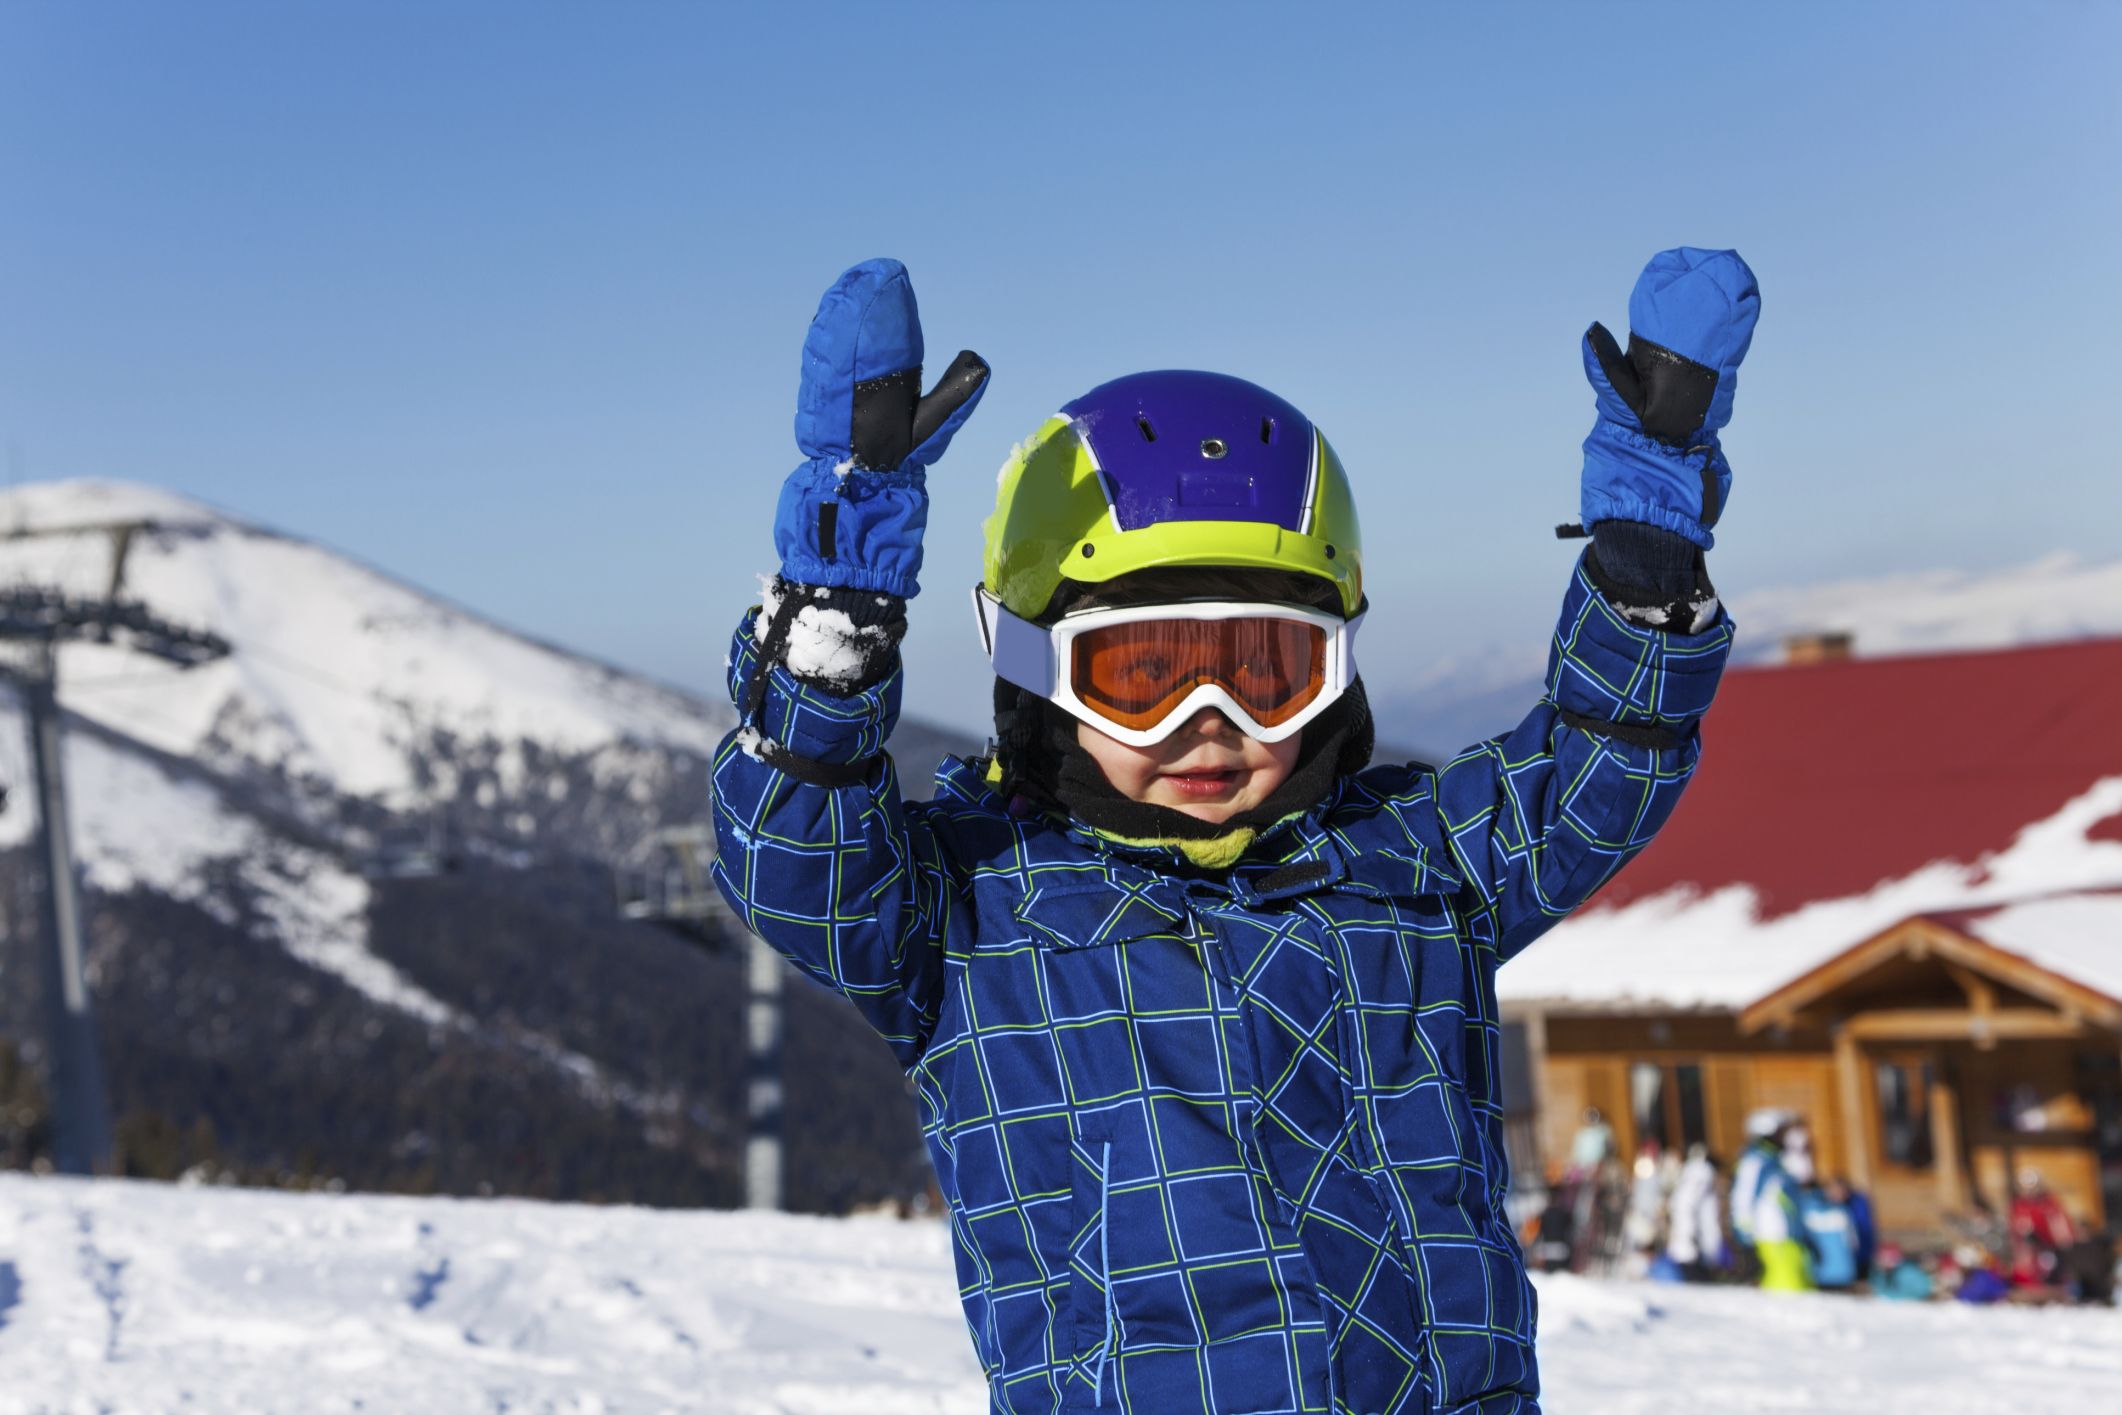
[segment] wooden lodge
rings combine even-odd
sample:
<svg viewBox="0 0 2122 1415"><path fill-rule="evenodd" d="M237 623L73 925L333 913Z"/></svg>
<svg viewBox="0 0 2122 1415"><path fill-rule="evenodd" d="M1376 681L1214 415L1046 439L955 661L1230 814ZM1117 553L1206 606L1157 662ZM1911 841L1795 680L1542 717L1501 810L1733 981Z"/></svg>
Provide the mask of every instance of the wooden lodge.
<svg viewBox="0 0 2122 1415"><path fill-rule="evenodd" d="M2122 1230L2122 734L2112 729L2122 697L2122 639L2033 648L1872 660L1832 656L1731 672L1706 725L1703 771L1658 841L1595 902L1501 971L1507 1051L1530 1082L1517 1090L1519 1163L1558 1178L1585 1108L1599 1108L1625 1156L1650 1139L1667 1148L1702 1141L1727 1162L1742 1148L1745 1117L1757 1107L1784 1107L1808 1118L1823 1175L1843 1175L1872 1194L1883 1229L1917 1235L1978 1207L2002 1213L2017 1174L2034 1169L2077 1217Z"/></svg>

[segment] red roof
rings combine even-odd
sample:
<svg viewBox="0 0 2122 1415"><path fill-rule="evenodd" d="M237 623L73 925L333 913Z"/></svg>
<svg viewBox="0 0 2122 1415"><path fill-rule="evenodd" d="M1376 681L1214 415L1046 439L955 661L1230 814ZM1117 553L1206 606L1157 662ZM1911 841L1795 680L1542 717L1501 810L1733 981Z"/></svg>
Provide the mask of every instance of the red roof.
<svg viewBox="0 0 2122 1415"><path fill-rule="evenodd" d="M1699 774L1657 840L1597 896L1599 906L1615 906L1687 883L1705 890L1735 883L1756 888L1764 917L1785 913L1812 901L1858 894L1940 859L1968 863L2008 845L2023 827L2047 818L2102 777L2122 776L2122 638L2020 648L1729 670L1703 728L1705 751ZM2122 837L2122 819L2111 817L2093 830L2096 839Z"/></svg>

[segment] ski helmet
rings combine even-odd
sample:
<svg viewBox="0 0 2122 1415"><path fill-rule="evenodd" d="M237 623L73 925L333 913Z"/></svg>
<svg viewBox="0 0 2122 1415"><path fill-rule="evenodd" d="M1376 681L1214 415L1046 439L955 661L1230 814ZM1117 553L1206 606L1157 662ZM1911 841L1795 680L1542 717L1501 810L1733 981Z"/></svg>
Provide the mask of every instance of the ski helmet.
<svg viewBox="0 0 2122 1415"><path fill-rule="evenodd" d="M1208 372L1168 370L1134 374L1110 381L1067 404L1014 452L1000 475L996 506L985 525L983 588L1020 619L1044 620L1064 584L1097 585L1145 570L1202 568L1257 569L1317 577L1332 584L1342 617L1354 618L1363 602L1361 538L1354 501L1343 467L1322 433L1289 402L1243 379Z"/></svg>

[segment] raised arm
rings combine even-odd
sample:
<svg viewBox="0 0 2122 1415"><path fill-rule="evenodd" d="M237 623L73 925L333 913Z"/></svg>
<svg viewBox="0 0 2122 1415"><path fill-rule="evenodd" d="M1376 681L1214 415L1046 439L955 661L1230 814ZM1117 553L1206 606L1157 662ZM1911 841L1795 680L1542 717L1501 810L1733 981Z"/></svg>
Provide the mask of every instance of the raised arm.
<svg viewBox="0 0 2122 1415"><path fill-rule="evenodd" d="M927 505L924 469L940 457L983 393L989 369L970 351L961 353L927 397L920 396L922 337L911 284L897 261L874 260L848 270L822 299L805 345L795 434L807 460L784 483L774 530L782 570L736 630L729 659L729 687L740 721L718 749L713 779L717 883L750 926L806 973L854 1001L906 1065L918 1057L933 1023L950 892L934 839L903 801L885 745L897 718L906 601L916 594Z"/></svg>
<svg viewBox="0 0 2122 1415"><path fill-rule="evenodd" d="M1567 593L1549 659L1545 698L1512 733L1466 750L1439 773L1438 801L1448 839L1491 924L1499 957L1507 959L1576 907L1651 840L1670 814L1700 758L1699 728L1729 652L1733 630L1708 580L1703 556L1730 495L1731 470L1718 441L1760 308L1755 278L1736 252L1681 248L1653 257L1630 298L1630 345L1625 355L1602 325L1593 324L1583 340L1585 367L1598 399L1598 418L1584 445L1583 528L1593 537Z"/></svg>

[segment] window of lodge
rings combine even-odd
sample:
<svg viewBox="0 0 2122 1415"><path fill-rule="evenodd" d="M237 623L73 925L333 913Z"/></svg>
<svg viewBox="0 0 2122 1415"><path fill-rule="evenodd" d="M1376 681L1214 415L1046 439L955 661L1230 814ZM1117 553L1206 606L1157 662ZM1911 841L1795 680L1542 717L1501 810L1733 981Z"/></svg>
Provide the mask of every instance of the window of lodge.
<svg viewBox="0 0 2122 1415"><path fill-rule="evenodd" d="M1928 1168L1934 1161L1929 1103L1933 1067L1927 1062L1881 1061L1875 1065L1874 1074L1882 1153L1887 1162L1907 1168Z"/></svg>

